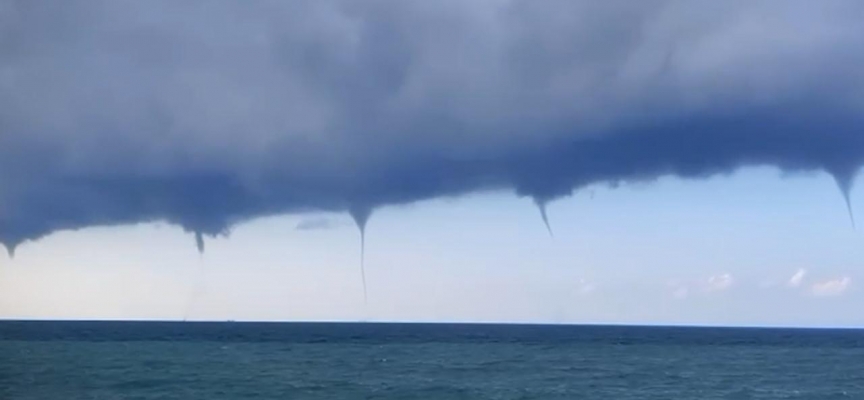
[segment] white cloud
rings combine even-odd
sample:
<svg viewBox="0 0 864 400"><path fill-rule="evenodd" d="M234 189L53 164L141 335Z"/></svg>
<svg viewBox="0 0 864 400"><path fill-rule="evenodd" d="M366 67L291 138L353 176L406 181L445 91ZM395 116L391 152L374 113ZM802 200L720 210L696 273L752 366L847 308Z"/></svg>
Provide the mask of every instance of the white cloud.
<svg viewBox="0 0 864 400"><path fill-rule="evenodd" d="M723 291L731 287L734 282L734 279L731 274L726 273L717 275L712 276L707 280L706 291L710 292L717 291Z"/></svg>
<svg viewBox="0 0 864 400"><path fill-rule="evenodd" d="M789 287L796 288L801 285L806 274L806 270L800 267L795 274L791 276L787 284Z"/></svg>
<svg viewBox="0 0 864 400"><path fill-rule="evenodd" d="M582 295L588 295L592 293L596 290L596 285L592 282L588 281L584 279L580 279L578 285L578 292Z"/></svg>
<svg viewBox="0 0 864 400"><path fill-rule="evenodd" d="M821 297L830 296L838 296L844 294L851 282L851 278L847 277L840 278L822 281L814 283L811 287L811 291L812 295Z"/></svg>
<svg viewBox="0 0 864 400"><path fill-rule="evenodd" d="M691 291L701 289L701 293L706 294L713 292L718 292L727 290L733 285L734 279L732 275L727 273L716 275L712 275L706 279L690 280L691 281L675 279L669 281L667 285L671 290L671 296L676 299L681 300L690 297Z"/></svg>

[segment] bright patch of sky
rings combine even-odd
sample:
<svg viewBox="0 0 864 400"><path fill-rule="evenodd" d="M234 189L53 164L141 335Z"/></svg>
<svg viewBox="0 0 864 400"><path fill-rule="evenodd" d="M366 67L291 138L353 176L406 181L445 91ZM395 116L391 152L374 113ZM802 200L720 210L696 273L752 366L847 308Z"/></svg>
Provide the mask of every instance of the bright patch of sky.
<svg viewBox="0 0 864 400"><path fill-rule="evenodd" d="M205 255L198 255L191 235L161 224L56 233L41 241L22 245L15 260L0 260L0 318L276 320L486 321L561 323L622 323L819 326L864 326L856 284L864 278L864 238L849 226L842 200L827 175L817 174L783 178L772 169L755 169L705 181L684 181L670 178L648 185L624 185L616 189L599 186L548 205L556 237L550 238L532 202L499 192L378 210L369 221L366 256L369 302L364 306L359 271L359 234L346 214L267 218L242 225L229 237L208 241Z"/></svg>

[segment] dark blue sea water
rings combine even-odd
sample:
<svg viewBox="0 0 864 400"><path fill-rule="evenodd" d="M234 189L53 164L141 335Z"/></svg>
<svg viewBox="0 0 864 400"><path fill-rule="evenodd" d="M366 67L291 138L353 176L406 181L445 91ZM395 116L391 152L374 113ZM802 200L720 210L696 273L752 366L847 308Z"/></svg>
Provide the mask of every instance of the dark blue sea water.
<svg viewBox="0 0 864 400"><path fill-rule="evenodd" d="M0 399L431 399L864 399L864 331L761 329L573 326L365 324L305 324L102 322L0 322Z"/></svg>

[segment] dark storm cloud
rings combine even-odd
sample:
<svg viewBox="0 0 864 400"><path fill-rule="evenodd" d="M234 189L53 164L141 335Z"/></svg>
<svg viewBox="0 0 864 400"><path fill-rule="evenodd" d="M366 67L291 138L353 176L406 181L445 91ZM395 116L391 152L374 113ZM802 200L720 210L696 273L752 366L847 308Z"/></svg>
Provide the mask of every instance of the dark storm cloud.
<svg viewBox="0 0 864 400"><path fill-rule="evenodd" d="M259 216L312 211L349 211L364 221L375 207L491 189L513 189L541 205L591 183L647 180L666 175L700 178L750 165L773 165L789 171L825 170L834 176L845 194L864 158L864 78L864 3L857 1L569 1L489 0L465 1L174 1L76 0L60 2L0 0L0 241L10 247L64 229L165 220L206 236L226 233L231 226Z"/></svg>

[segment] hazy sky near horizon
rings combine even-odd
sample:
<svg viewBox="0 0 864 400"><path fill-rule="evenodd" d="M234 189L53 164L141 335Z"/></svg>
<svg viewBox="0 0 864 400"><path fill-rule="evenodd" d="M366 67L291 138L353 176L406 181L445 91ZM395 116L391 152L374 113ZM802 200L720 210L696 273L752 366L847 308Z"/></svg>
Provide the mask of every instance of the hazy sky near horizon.
<svg viewBox="0 0 864 400"><path fill-rule="evenodd" d="M36 1L0 0L0 244L9 251L0 268L0 318L262 319L682 323L769 325L864 325L854 306L861 303L862 238L849 221L856 204L854 183L864 159L864 3L853 0L703 1L699 0L593 1L484 0L431 2L418 0L176 1L71 0L49 5ZM364 232L368 303L364 304L360 270L360 232ZM540 219L547 214L554 238Z"/></svg>
<svg viewBox="0 0 864 400"><path fill-rule="evenodd" d="M498 192L382 209L369 222L366 253L369 302L364 307L358 266L359 236L348 214L331 213L267 218L241 226L227 239L209 240L207 251L200 257L189 234L163 224L63 232L21 247L15 260L0 261L0 318L253 320L336 320L763 325L820 326L864 326L858 309L864 296L858 288L864 276L864 237L850 226L841 198L827 174L813 174L785 177L775 170L763 167L705 181L686 181L668 177L650 185L598 186L549 205L549 214L555 237L550 239L531 201Z"/></svg>

